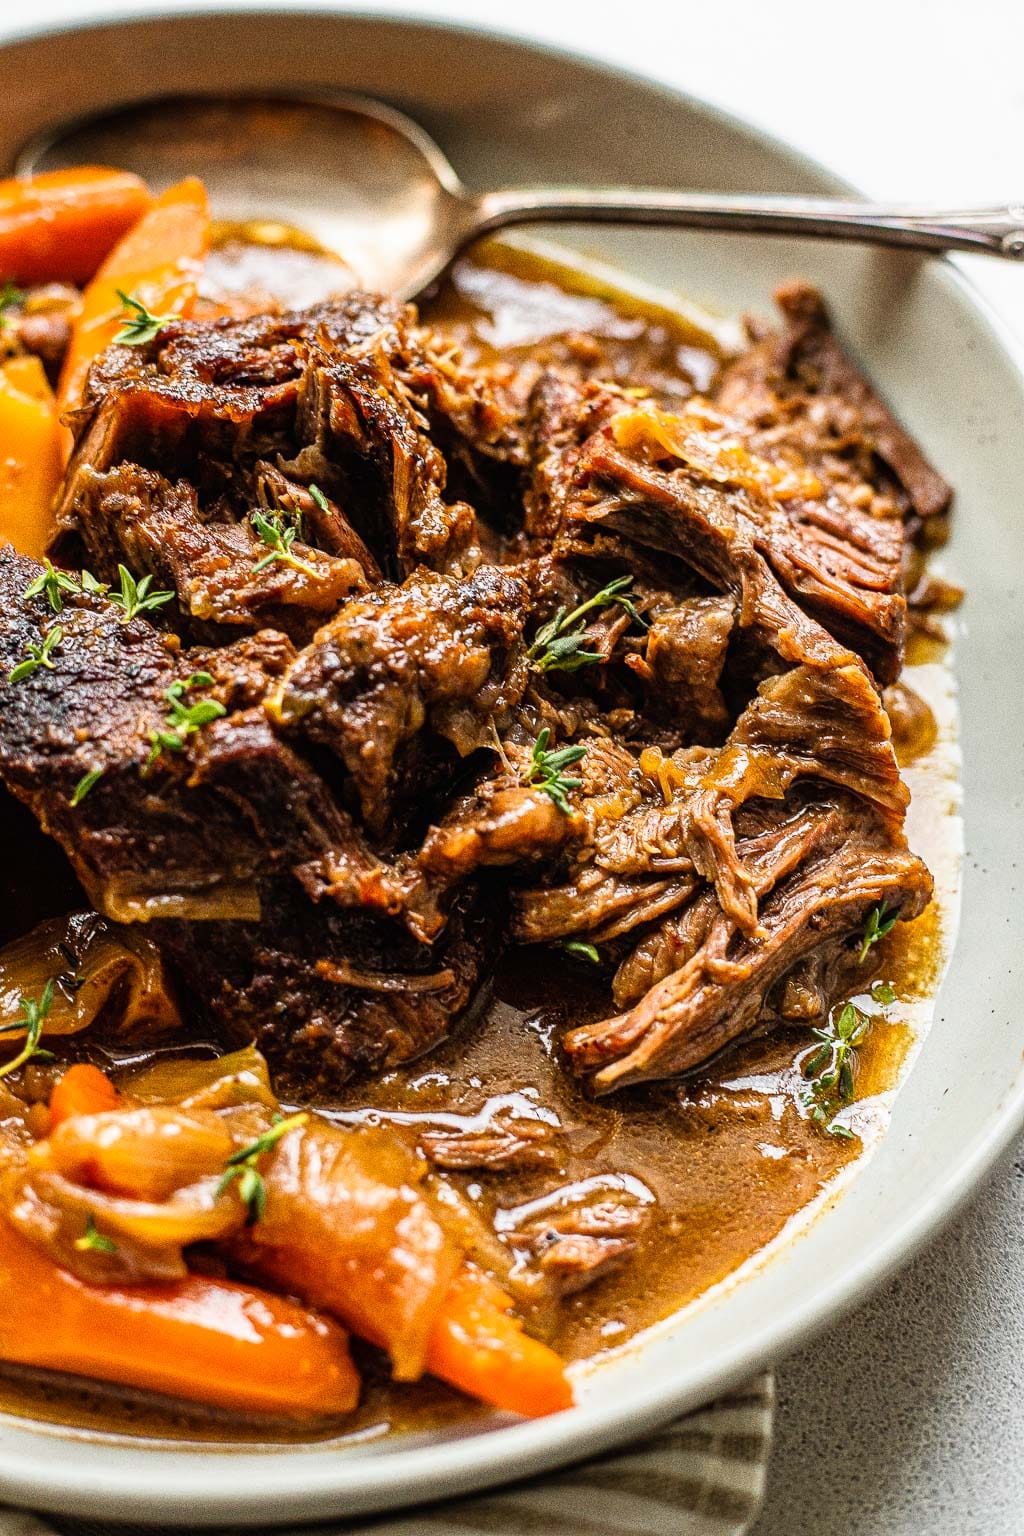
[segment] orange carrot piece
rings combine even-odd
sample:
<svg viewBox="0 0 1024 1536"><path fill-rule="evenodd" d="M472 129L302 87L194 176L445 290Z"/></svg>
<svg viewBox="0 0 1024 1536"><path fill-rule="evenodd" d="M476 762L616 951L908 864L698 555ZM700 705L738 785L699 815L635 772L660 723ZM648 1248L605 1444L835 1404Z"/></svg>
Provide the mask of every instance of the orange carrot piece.
<svg viewBox="0 0 1024 1536"><path fill-rule="evenodd" d="M469 1395L496 1407L533 1418L571 1407L574 1395L561 1359L547 1346L524 1333L521 1323L511 1315L513 1302L498 1286L475 1267L465 1265L452 1283L434 1325L427 1353L428 1370Z"/></svg>
<svg viewBox="0 0 1024 1536"><path fill-rule="evenodd" d="M113 249L85 291L82 308L74 326L59 385L58 399L62 412L78 405L91 361L115 338L125 316L118 290L140 300L153 314L185 314L196 298L198 279L209 244L209 209L205 189L198 179L188 178L167 190Z"/></svg>
<svg viewBox="0 0 1024 1536"><path fill-rule="evenodd" d="M350 1412L359 1400L359 1378L349 1356L346 1334L339 1326L298 1304L249 1286L194 1275L180 1281L133 1287L88 1285L59 1268L4 1222L0 1223L0 1358L14 1363L123 1384L234 1410L295 1416L317 1416Z"/></svg>
<svg viewBox="0 0 1024 1536"><path fill-rule="evenodd" d="M50 1098L50 1130L54 1129L71 1117L103 1113L117 1109L121 1103L121 1096L113 1083L101 1070L91 1064L81 1063L70 1066L55 1085Z"/></svg>
<svg viewBox="0 0 1024 1536"><path fill-rule="evenodd" d="M38 559L42 558L56 529L52 508L63 470L62 433L56 403L38 356L13 357L0 367L0 544L10 542L20 552Z"/></svg>
<svg viewBox="0 0 1024 1536"><path fill-rule="evenodd" d="M81 284L89 280L117 241L144 215L154 200L143 182L132 173L99 167L81 167L0 181L0 277L23 285L59 281Z"/></svg>

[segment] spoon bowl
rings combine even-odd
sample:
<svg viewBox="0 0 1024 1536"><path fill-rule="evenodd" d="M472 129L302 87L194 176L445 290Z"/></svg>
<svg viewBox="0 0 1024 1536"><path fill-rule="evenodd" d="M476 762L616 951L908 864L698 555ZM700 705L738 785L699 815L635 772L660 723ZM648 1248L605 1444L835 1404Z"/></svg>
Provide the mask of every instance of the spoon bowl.
<svg viewBox="0 0 1024 1536"><path fill-rule="evenodd" d="M114 165L137 173L158 193L187 173L197 175L207 187L216 217L245 224L277 222L301 231L321 247L341 257L354 275L354 283L411 298L437 278L472 233L476 215L469 197L442 151L414 122L384 104L353 95L332 95L331 100L270 96L178 96L154 98L99 116L83 119L34 139L21 150L15 166L17 175L83 164Z"/></svg>

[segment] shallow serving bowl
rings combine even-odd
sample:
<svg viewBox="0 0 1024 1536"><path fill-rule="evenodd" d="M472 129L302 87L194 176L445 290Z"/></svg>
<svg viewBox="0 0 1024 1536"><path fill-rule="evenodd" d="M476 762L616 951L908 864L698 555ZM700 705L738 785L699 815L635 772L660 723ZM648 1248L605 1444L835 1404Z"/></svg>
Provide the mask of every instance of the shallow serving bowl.
<svg viewBox="0 0 1024 1536"><path fill-rule="evenodd" d="M477 1422L468 1430L333 1448L175 1448L31 1425L0 1415L0 1500L82 1515L201 1524L307 1519L393 1507L521 1476L599 1451L709 1398L850 1308L920 1244L969 1191L1024 1119L1022 910L1016 885L1024 865L1024 622L1024 524L1019 511L1024 473L1024 361L950 264L894 254L746 238L590 229L560 234L564 242L719 311L766 310L774 283L801 272L824 287L844 335L959 494L949 565L970 594L959 618L956 663L961 692L966 865L960 938L930 1035L898 1099L887 1139L847 1192L773 1256L583 1379L577 1409L537 1423ZM647 182L741 190L839 190L834 177L779 144L687 98L611 69L494 36L398 21L293 13L179 15L20 38L0 48L0 163L55 115L76 115L150 93L276 87L357 89L392 100L425 122L470 185L539 181ZM31 1305L31 1298L3 1298L0 1305Z"/></svg>

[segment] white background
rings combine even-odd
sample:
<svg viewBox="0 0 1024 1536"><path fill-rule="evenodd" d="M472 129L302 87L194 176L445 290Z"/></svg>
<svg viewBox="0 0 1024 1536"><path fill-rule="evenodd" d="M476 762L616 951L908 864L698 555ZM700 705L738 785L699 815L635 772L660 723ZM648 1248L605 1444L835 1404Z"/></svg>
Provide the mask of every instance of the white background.
<svg viewBox="0 0 1024 1536"><path fill-rule="evenodd" d="M377 4L325 7L470 21L583 51L661 79L744 116L821 160L873 196L961 205L1024 200L1024 9L1019 0L861 0L845 7L831 0L590 0L520 0L502 7L486 0L378 0ZM1024 1151L1023 1144L951 1231L874 1301L781 1368L778 1432L768 1503L756 1536L1024 1536ZM42 24L148 11L218 9L217 0L114 0L37 0L29 7L0 0L0 36ZM1024 268L968 257L963 263L997 309L1024 339ZM317 9L317 0L303 0L295 9Z"/></svg>

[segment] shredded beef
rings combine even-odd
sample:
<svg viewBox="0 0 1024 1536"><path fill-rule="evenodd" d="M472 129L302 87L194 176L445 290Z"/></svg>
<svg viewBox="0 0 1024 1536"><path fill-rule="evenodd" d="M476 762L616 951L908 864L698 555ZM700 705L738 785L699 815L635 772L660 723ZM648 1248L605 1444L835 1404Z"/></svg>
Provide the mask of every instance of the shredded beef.
<svg viewBox="0 0 1024 1536"><path fill-rule="evenodd" d="M306 310L235 320L169 320L145 346L110 346L90 371L60 505L59 559L77 572L58 613L38 585L42 566L0 549L0 780L60 845L95 910L118 922L144 921L195 1008L196 1026L229 1043L256 1039L284 1080L329 1093L356 1072L382 1070L434 1046L469 1014L505 943L594 945L611 981L609 1017L568 1031L565 1060L595 1093L693 1068L737 1037L778 1020L820 1021L856 970L860 932L873 909L911 919L927 904L931 880L902 833L907 801L881 693L895 704L907 626L906 572L920 605L929 601L915 536L948 509L949 489L844 352L814 291L795 284L780 293L785 331L755 330L749 349L696 388L664 336L649 354L616 337L572 336L467 362L450 335L386 298L359 293ZM619 1205L567 1213L514 1239L557 1292L573 1292L632 1253L643 1214ZM550 1166L558 1139L509 1120L479 1133L425 1132L422 1151L443 1168ZM74 295L17 315L16 347L34 349L52 366ZM121 569L172 598L129 619L116 604Z"/></svg>

